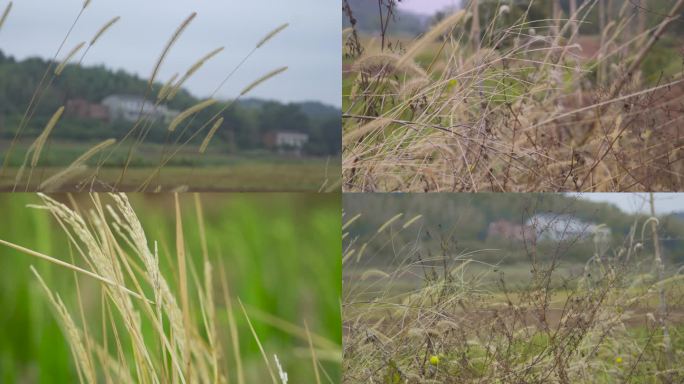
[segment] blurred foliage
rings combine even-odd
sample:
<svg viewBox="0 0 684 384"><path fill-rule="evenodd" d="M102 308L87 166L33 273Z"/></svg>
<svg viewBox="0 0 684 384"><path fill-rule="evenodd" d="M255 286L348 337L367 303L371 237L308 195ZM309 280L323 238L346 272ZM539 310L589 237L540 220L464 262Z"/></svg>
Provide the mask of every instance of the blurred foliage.
<svg viewBox="0 0 684 384"><path fill-rule="evenodd" d="M209 255L214 265L216 292L221 333L227 332L227 321L218 280L218 268L223 263L233 299L239 297L246 306L259 337L269 355L278 354L293 382L314 382L307 342L263 321L260 312L301 327L306 322L313 332L337 344L341 343L340 293L341 286L340 204L338 195L276 194L203 194L202 199ZM28 269L33 264L52 288L68 303L75 304L75 290L73 274L67 270L3 247L0 251L0 342L0 382L74 383L77 378L68 347L44 293ZM36 195L22 194L0 194L0 211L5 219L0 224L0 238L67 261L71 258L64 233L47 212L26 207L40 202ZM172 195L130 195L131 201L150 242L158 241L162 270L170 280L176 281L175 254L175 220ZM192 195L181 195L184 233L188 254L196 270L202 272L200 238ZM264 377L265 369L257 346L241 313L237 312L241 354L249 377ZM92 282L79 278L86 308L95 310L86 317L99 318L99 290L82 289ZM339 362L321 359L323 366L333 379L340 376ZM88 207L88 194L77 195L80 207ZM226 364L234 364L230 349L226 346ZM67 196L56 196L67 204ZM200 306L195 298L191 305Z"/></svg>

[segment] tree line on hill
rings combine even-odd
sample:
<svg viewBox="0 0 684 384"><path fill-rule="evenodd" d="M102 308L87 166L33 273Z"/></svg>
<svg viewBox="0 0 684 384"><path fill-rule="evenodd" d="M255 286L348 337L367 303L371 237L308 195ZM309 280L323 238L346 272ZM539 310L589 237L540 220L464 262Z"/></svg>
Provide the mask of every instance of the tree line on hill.
<svg viewBox="0 0 684 384"><path fill-rule="evenodd" d="M303 152L308 155L325 156L339 154L341 138L340 109L315 102L295 103L286 104L274 101L247 99L240 101L222 113L224 124L215 137L219 146L228 151L244 151L264 148L264 136L270 132L294 132L307 134L309 138ZM22 135L35 137L40 133L52 115L59 107L67 105L70 100L79 100L97 104L110 95L126 95L145 96L148 85L147 81L122 70L112 71L103 66L85 67L69 65L44 93L28 125ZM19 61L0 52L0 139L10 139L14 136L31 98L50 62L37 57ZM127 121L92 119L66 114L52 134L52 138L80 141L88 141L123 137L131 128L133 124ZM201 101L185 90L181 90L165 105L170 109L182 111ZM186 134L193 132L204 124L208 119L223 108L225 102L220 102L206 109L193 120ZM152 142L162 142L168 140L166 126L157 122L145 140ZM149 93L148 100L154 100L162 85L157 82Z"/></svg>

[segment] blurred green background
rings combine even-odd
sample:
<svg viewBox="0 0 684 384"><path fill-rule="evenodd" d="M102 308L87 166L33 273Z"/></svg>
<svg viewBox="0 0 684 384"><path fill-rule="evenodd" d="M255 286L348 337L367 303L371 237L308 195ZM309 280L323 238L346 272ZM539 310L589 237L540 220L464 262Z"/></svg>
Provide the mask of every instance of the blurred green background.
<svg viewBox="0 0 684 384"><path fill-rule="evenodd" d="M240 297L246 307L268 355L278 354L293 383L315 382L313 369L307 342L268 323L258 312L262 312L301 327L306 322L313 333L324 337L334 345L341 345L340 297L341 293L341 204L339 195L303 194L201 194L209 253L218 277L219 260L225 264L232 298ZM69 308L75 310L75 286L73 274L62 268L0 246L0 383L70 383L78 381L70 350L43 291L28 268L34 264L50 287L64 298ZM0 199L0 238L64 260L69 260L67 238L48 212L27 207L41 202L35 194L1 194ZM167 260L175 259L175 218L173 208L173 195L130 195L131 202L144 227L149 242L158 241L162 268L168 279L175 281L175 271ZM236 311L243 359L249 382L268 373L242 313ZM197 270L201 272L201 248L193 195L181 195L186 246ZM339 382L341 352L317 357L334 382ZM219 333L227 333L226 315L218 288L219 280L215 278ZM224 342L225 364L233 364L230 349ZM87 207L88 195L75 195ZM98 294L90 302L99 311ZM62 195L55 198L66 202L67 196ZM199 307L196 297L193 306Z"/></svg>

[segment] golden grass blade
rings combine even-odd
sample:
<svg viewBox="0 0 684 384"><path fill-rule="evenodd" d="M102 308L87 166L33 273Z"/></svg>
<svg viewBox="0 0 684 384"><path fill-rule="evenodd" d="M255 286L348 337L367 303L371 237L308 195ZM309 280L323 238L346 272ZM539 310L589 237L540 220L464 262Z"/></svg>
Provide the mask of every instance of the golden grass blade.
<svg viewBox="0 0 684 384"><path fill-rule="evenodd" d="M3 245L25 254L39 258L50 262L54 264L82 274L92 278L123 291L134 297L151 302L149 299L143 297L139 294L128 289L112 281L94 273L73 265L52 257L7 241L0 239L0 245Z"/></svg>
<svg viewBox="0 0 684 384"><path fill-rule="evenodd" d="M174 132L179 125L188 118L192 115L201 111L218 102L214 99L208 99L195 105L187 109L178 115L171 123L168 128L169 132Z"/></svg>
<svg viewBox="0 0 684 384"><path fill-rule="evenodd" d="M60 297L52 292L34 267L30 265L30 269L37 279L44 290L58 315L64 328L65 337L68 339L81 381L92 383L96 382L96 375L93 368L92 360L87 352L84 343L82 332L78 328L69 313Z"/></svg>
<svg viewBox="0 0 684 384"><path fill-rule="evenodd" d="M316 355L316 351L313 345L312 339L310 334L308 325L306 321L305 320L304 324L311 354L312 362L316 379L316 383L319 384L321 383L320 374L318 368L317 358Z"/></svg>
<svg viewBox="0 0 684 384"><path fill-rule="evenodd" d="M238 384L245 384L244 372L241 358L239 340L239 334L237 328L233 310L232 303L225 273L225 265L221 264L220 273L222 290L226 307L233 354L236 365L237 380Z"/></svg>
<svg viewBox="0 0 684 384"><path fill-rule="evenodd" d="M179 280L179 287L181 299L181 306L183 314L184 329L186 333L185 338L189 343L183 351L183 360L187 366L186 374L189 374L191 348L189 344L191 337L190 331L191 327L189 299L187 277L187 267L185 249L184 235L182 225L182 218L179 200L179 194L175 192L174 197L176 220L176 249L178 266Z"/></svg>
<svg viewBox="0 0 684 384"><path fill-rule="evenodd" d="M247 322L251 332L257 344L262 355L262 357L266 364L270 375L274 384L278 384L277 380L270 362L261 343L259 339L243 304L239 298L238 302L242 310Z"/></svg>

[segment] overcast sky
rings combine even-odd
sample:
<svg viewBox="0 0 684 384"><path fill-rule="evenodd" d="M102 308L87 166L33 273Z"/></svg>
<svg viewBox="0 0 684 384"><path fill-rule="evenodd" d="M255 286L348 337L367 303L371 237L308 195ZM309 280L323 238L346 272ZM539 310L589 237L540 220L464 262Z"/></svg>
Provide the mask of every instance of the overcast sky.
<svg viewBox="0 0 684 384"><path fill-rule="evenodd" d="M209 95L226 75L256 44L263 36L282 23L289 22L291 26L266 45L257 51L219 95L224 98L234 97L249 83L271 70L281 66L290 66L289 71L257 88L250 96L285 101L320 101L337 106L341 105L341 6L334 1L324 0L295 0L283 1L261 0L236 1L202 0L92 0L60 57L82 41L89 41L100 27L114 16L121 16L121 20L91 50L85 60L85 65L104 64L111 69L124 69L148 79L162 49L181 22L194 11L199 14L174 47L160 72L160 80L165 81L177 72L184 72L201 57L220 46L225 46L226 50L206 64L186 85L194 95L201 97ZM31 56L52 57L82 6L84 0L21 0L14 2L14 8L0 34L0 50L21 59ZM5 8L7 0L0 0L0 11Z"/></svg>
<svg viewBox="0 0 684 384"><path fill-rule="evenodd" d="M624 211L630 213L642 212L643 213L649 213L650 209L648 203L648 193L587 193L578 195L582 198L594 201L612 203ZM655 205L657 214L665 214L675 212L684 212L684 193L655 193Z"/></svg>
<svg viewBox="0 0 684 384"><path fill-rule="evenodd" d="M460 0L404 0L399 3L399 8L409 11L425 15L432 15L437 12L447 7L452 7L460 5Z"/></svg>

